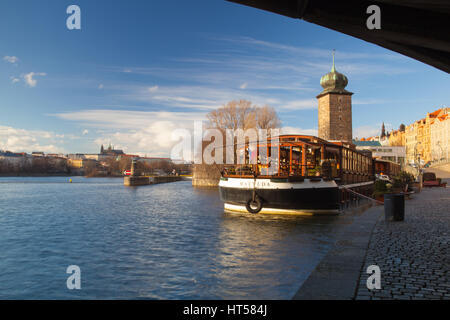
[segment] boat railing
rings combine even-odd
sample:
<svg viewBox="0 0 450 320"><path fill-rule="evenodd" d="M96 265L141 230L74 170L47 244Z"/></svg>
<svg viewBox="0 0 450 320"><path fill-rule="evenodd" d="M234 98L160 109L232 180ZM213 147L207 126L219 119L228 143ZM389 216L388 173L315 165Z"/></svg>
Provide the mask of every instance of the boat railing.
<svg viewBox="0 0 450 320"><path fill-rule="evenodd" d="M280 177L301 177L305 178L310 177L320 177L331 176L328 174L324 174L324 168L321 166L310 164L303 165L299 164L292 165L286 164L280 164L279 169L278 167L265 164L245 164L241 165L224 165L223 177L230 177L252 178L257 177L263 178Z"/></svg>
<svg viewBox="0 0 450 320"><path fill-rule="evenodd" d="M325 180L333 179L342 183L353 183L373 180L373 169L371 156L346 146L328 142L317 137L299 136L280 136L276 141L270 140L269 143L253 145L246 143L236 146L239 153L235 159L237 163L224 166L223 177L256 178L287 178L296 177L300 180L307 178L321 178Z"/></svg>

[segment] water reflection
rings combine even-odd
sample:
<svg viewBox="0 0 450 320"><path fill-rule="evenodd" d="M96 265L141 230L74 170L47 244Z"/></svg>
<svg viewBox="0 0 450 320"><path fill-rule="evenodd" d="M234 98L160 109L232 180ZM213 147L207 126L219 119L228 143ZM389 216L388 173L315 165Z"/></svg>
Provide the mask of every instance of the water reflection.
<svg viewBox="0 0 450 320"><path fill-rule="evenodd" d="M0 178L0 246L0 298L41 299L101 298L106 299L126 298L177 299L272 299L290 299L333 242L337 226L343 220L339 217L311 217L247 215L225 213L216 189L193 189L188 181L135 188L124 188L121 179L95 179L73 178L73 183L68 183L66 177L49 178ZM65 270L69 264L78 264L82 270L82 290L75 292L65 288L66 275Z"/></svg>
<svg viewBox="0 0 450 320"><path fill-rule="evenodd" d="M289 298L293 295L321 258L327 251L331 242L330 235L324 234L332 228L334 219L325 219L318 217L250 215L248 214L224 213L220 229L218 253L216 258L221 267L217 275L222 281L226 289L223 293L225 298L256 298L266 299Z"/></svg>

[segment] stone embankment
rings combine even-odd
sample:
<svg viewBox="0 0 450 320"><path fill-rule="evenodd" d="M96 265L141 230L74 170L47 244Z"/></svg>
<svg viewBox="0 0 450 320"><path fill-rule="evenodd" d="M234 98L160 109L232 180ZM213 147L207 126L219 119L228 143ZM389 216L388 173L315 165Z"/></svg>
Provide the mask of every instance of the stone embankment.
<svg viewBox="0 0 450 320"><path fill-rule="evenodd" d="M221 175L222 166L214 165L199 164L195 165L193 170L192 185L195 187L217 187L219 183Z"/></svg>
<svg viewBox="0 0 450 320"><path fill-rule="evenodd" d="M184 178L179 176L155 176L151 177L147 176L125 176L124 179L124 185L127 186L138 186L149 185L174 182L184 180Z"/></svg>

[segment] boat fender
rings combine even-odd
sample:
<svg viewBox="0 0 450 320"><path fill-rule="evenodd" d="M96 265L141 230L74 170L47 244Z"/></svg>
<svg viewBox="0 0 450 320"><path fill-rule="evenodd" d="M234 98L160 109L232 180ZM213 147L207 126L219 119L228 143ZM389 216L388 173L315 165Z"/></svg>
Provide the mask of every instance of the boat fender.
<svg viewBox="0 0 450 320"><path fill-rule="evenodd" d="M255 214L259 213L262 209L263 205L262 201L257 195L253 201L253 199L249 199L246 203L246 208L249 213Z"/></svg>

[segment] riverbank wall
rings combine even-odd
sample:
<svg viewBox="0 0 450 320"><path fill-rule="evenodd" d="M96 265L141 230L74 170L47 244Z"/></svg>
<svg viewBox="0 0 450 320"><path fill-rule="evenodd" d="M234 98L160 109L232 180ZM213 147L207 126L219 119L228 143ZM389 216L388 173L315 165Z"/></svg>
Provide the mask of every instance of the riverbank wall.
<svg viewBox="0 0 450 320"><path fill-rule="evenodd" d="M341 218L341 226L337 233L335 244L329 251L302 285L293 298L295 300L349 300L353 299L357 288L361 269L364 263L368 246L372 232L377 221L382 215L384 211L384 206L375 205L369 208L355 208L355 214L344 214Z"/></svg>
<svg viewBox="0 0 450 320"><path fill-rule="evenodd" d="M76 176L76 175L65 173L40 173L13 173L15 174L9 173L0 173L0 177L67 177Z"/></svg>
<svg viewBox="0 0 450 320"><path fill-rule="evenodd" d="M151 176L153 177L147 176L125 176L124 179L124 185L127 186L138 186L149 185L174 182L184 180L186 179L180 176Z"/></svg>
<svg viewBox="0 0 450 320"><path fill-rule="evenodd" d="M193 187L217 187L220 181L221 175L221 171L223 170L223 166L217 165L213 165L199 164L195 165L193 169L192 184Z"/></svg>

